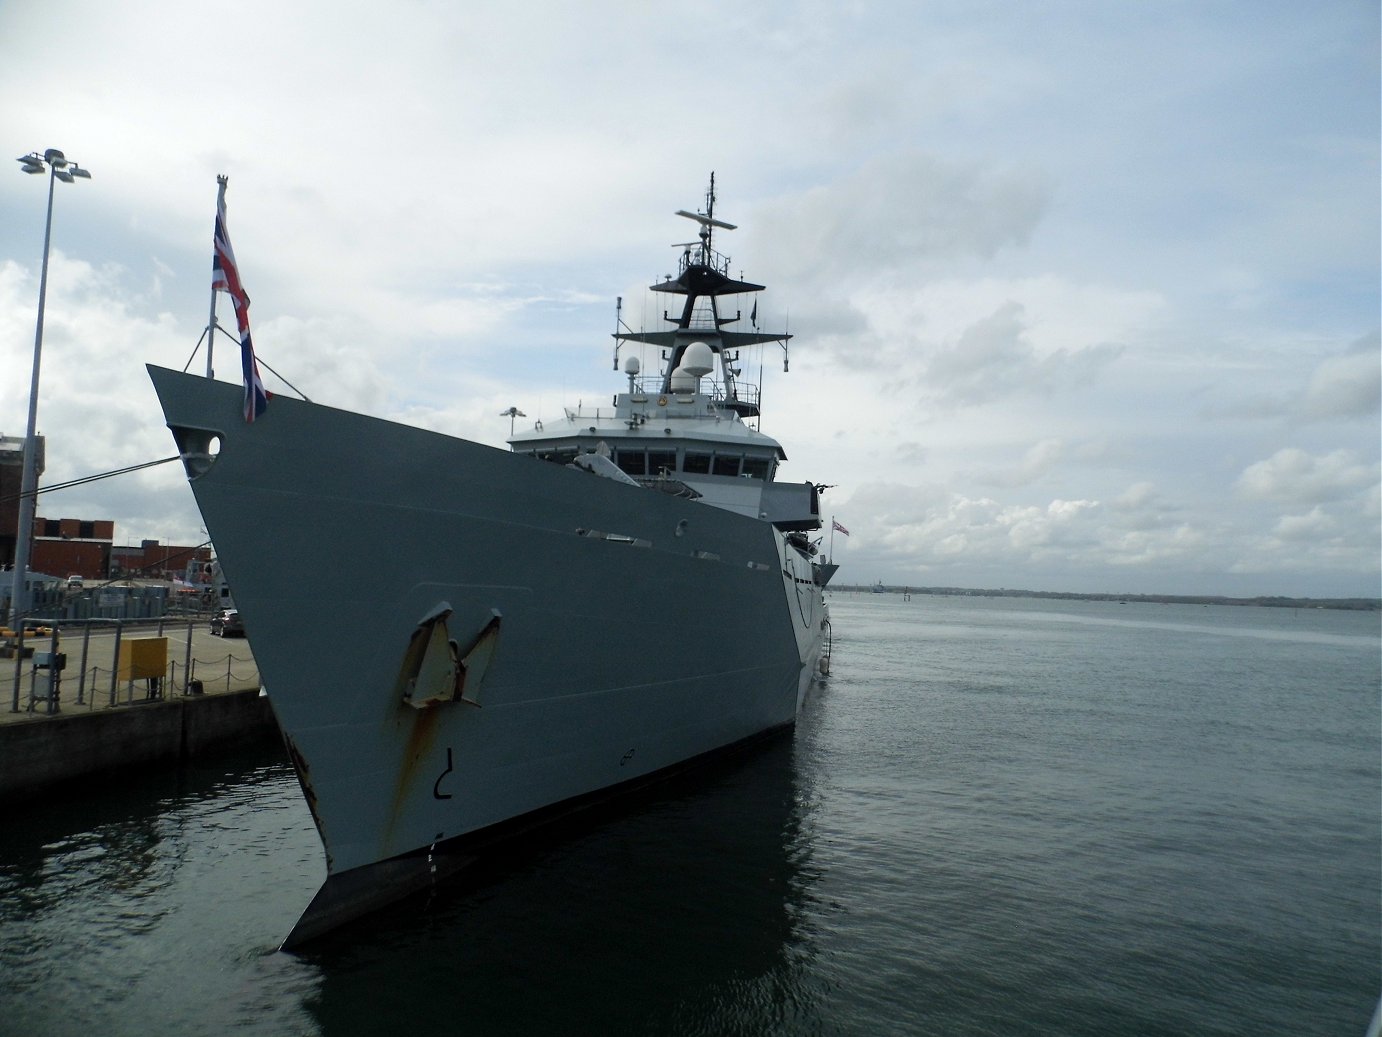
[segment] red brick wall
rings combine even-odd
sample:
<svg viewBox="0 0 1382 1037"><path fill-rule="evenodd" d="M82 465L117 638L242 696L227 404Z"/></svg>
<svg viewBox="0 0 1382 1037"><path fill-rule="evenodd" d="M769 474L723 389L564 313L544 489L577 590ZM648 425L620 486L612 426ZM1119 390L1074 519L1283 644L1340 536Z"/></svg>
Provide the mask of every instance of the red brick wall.
<svg viewBox="0 0 1382 1037"><path fill-rule="evenodd" d="M74 574L78 574L89 580L103 578L108 570L110 545L103 542L37 538L32 543L31 559L29 568L34 571L61 578Z"/></svg>

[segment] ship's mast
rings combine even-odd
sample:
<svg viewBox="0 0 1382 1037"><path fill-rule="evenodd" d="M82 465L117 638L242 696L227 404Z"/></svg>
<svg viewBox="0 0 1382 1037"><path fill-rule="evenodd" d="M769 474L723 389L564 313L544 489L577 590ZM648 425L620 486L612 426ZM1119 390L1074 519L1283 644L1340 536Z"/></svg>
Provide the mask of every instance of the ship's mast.
<svg viewBox="0 0 1382 1037"><path fill-rule="evenodd" d="M770 342L785 344L791 336L787 333L738 332L722 330L725 326L740 320L742 313L721 317L718 303L721 296L756 293L765 289L763 285L735 279L729 275L729 259L713 249L713 237L715 229L734 230L737 226L715 217L715 180L713 171L705 198L705 213L676 210L676 214L699 224L698 242L678 243L684 250L678 276L650 286L651 291L685 296L680 316L673 316L664 311L663 318L674 326L674 330L646 332L616 331L616 343L637 342L659 346L665 350L662 392L670 392L672 375L678 367L686 348L694 341L704 342L719 357L729 393L733 397L733 373L731 367L732 352L740 347ZM736 400L730 405L744 416L757 415L757 406Z"/></svg>

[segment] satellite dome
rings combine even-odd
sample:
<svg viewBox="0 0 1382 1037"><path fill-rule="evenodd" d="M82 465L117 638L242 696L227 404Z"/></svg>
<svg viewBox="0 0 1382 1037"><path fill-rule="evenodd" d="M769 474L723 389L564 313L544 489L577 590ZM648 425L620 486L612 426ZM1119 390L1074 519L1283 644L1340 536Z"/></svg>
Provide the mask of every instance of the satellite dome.
<svg viewBox="0 0 1382 1037"><path fill-rule="evenodd" d="M713 351L709 345L702 341L693 341L685 349L678 369L693 377L698 378L708 375L714 370L714 356Z"/></svg>

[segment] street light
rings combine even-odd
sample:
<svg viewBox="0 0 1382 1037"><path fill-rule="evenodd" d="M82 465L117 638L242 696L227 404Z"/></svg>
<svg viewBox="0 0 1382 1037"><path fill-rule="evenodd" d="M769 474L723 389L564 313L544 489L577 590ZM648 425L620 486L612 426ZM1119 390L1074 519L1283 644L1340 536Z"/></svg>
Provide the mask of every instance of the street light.
<svg viewBox="0 0 1382 1037"><path fill-rule="evenodd" d="M36 430L38 394L53 208L54 186L57 178L71 184L75 178L90 179L90 172L68 161L60 150L48 149L41 155L33 152L18 159L25 173L40 174L47 168L49 172L49 187L29 401L26 437L24 442L18 527L16 539L13 588L11 598L11 627L18 631L28 604L26 580L34 519L37 488L37 441Z"/></svg>

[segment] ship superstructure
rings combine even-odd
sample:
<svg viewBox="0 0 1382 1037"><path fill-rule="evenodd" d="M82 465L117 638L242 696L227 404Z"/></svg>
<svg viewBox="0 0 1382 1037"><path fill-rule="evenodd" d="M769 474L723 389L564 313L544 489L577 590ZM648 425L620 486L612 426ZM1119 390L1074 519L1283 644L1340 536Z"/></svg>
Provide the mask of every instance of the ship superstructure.
<svg viewBox="0 0 1382 1037"><path fill-rule="evenodd" d="M623 350L627 388L613 397L610 405L567 409L563 418L511 436L512 450L561 463L579 463L609 475L614 468L642 486L688 497L770 523L783 532L811 532L821 527L818 493L814 484L777 482L777 469L787 456L780 443L748 423L760 415L760 389L742 379L741 350L759 344L780 343L786 349L789 333L728 330L727 326L743 320L742 306L725 313L724 300L763 291L765 286L730 277L728 258L713 249L714 230L734 230L735 226L714 217L715 192L713 175L703 212L677 211L700 226L699 241L684 243L678 276L652 285L649 291L684 297L679 314L663 316L673 327L664 330L615 332L617 346L636 343L654 347L660 354L660 369L645 374L638 354ZM756 300L749 318L757 324ZM616 369L621 352L616 346Z"/></svg>

